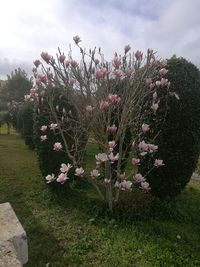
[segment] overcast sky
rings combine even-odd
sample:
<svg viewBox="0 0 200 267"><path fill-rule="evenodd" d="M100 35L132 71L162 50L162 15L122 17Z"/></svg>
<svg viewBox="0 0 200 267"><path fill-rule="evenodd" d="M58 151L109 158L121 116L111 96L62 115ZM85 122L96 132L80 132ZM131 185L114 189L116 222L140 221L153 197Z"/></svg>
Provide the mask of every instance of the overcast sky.
<svg viewBox="0 0 200 267"><path fill-rule="evenodd" d="M11 71L19 66L31 74L32 64L33 60L40 57L41 51L48 51L54 56L58 46L67 51L69 43L73 43L72 40L73 36L78 34L83 41L82 46L87 47L100 46L106 55L112 55L115 51L119 52L123 50L124 45L130 44L133 49L138 49L144 51L149 47L157 51L159 56L164 58L169 57L174 54L185 57L200 67L200 0L2 0L0 8L0 34L1 38L0 45L0 79L4 79Z"/></svg>

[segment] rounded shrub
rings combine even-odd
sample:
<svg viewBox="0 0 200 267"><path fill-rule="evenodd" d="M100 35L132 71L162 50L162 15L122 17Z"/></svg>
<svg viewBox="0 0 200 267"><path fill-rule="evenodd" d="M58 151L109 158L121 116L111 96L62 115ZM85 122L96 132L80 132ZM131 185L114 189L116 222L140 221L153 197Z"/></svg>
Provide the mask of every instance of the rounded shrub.
<svg viewBox="0 0 200 267"><path fill-rule="evenodd" d="M165 166L154 169L148 176L148 178L153 194L159 197L175 196L179 194L189 181L197 163L200 151L200 78L200 74L197 67L183 58L177 58L173 57L167 61L167 66L168 72L167 77L171 83L169 92L172 96L167 99L163 99L159 106L156 118L151 118L151 131L155 133L157 129L161 128L153 142L158 145L159 149L156 158L164 160ZM145 163L142 171L145 172L145 168L148 168L150 163L152 167L152 158L149 156L145 157ZM176 91L176 95L172 93Z"/></svg>

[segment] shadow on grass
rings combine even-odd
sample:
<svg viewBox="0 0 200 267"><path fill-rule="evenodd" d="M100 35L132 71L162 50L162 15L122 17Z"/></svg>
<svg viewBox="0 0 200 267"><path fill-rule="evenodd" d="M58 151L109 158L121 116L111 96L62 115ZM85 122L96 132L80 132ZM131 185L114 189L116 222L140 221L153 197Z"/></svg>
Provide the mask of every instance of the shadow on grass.
<svg viewBox="0 0 200 267"><path fill-rule="evenodd" d="M72 188L69 186L56 185L56 186L53 185L48 189L54 202L65 209L75 208L80 211L80 216L94 217L101 219L114 219L121 222L130 224L133 221L138 220L145 221L151 219L162 221L184 222L189 223L198 224L200 220L200 190L196 189L193 187L186 188L177 198L172 198L161 200L153 197L149 194L144 194L140 192L136 191L133 193L122 192L121 202L114 206L114 212L112 215L109 211L106 204L101 201L95 193L94 187L86 182L80 182Z"/></svg>
<svg viewBox="0 0 200 267"><path fill-rule="evenodd" d="M46 266L47 263L50 263L49 267L50 266L60 267L65 266L63 256L65 252L64 248L60 247L57 239L53 236L53 232L51 228L51 220L45 226L40 223L39 219L37 219L26 205L23 205L23 210L21 207L22 203L20 202L11 203L18 217L24 228L27 233L28 238L29 258L28 263L23 266L30 267L39 267Z"/></svg>

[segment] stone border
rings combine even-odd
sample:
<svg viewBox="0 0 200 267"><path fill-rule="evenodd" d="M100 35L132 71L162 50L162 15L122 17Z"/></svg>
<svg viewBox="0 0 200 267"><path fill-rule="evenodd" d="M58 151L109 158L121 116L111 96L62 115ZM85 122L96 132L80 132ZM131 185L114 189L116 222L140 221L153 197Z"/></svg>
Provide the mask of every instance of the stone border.
<svg viewBox="0 0 200 267"><path fill-rule="evenodd" d="M7 265L6 261L11 260L11 259L16 262L15 265L11 265L11 261L9 267L15 267L21 266L26 263L27 263L28 259L28 249L26 232L24 230L15 213L10 204L11 203L2 203L4 204L0 204L0 240L1 248L0 253L1 251L0 258L2 263L2 259L5 260L4 265L0 265L0 267L7 266ZM18 261L20 263L17 263L17 259Z"/></svg>

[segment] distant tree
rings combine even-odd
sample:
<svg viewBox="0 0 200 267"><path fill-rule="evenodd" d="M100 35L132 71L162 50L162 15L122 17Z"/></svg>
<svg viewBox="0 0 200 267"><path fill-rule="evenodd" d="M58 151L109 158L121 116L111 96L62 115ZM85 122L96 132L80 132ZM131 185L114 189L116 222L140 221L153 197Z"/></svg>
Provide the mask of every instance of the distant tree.
<svg viewBox="0 0 200 267"><path fill-rule="evenodd" d="M24 95L27 94L32 86L32 80L28 78L28 77L25 71L18 68L19 69L15 69L11 74L7 76L7 81L1 86L0 95L0 101L2 102L7 101L5 102L9 102L13 100L19 102L23 100L24 99Z"/></svg>
<svg viewBox="0 0 200 267"><path fill-rule="evenodd" d="M6 81L2 80L0 80L0 111L3 111L7 109L7 103L3 98L4 92L3 94L4 91L3 90L6 83Z"/></svg>

